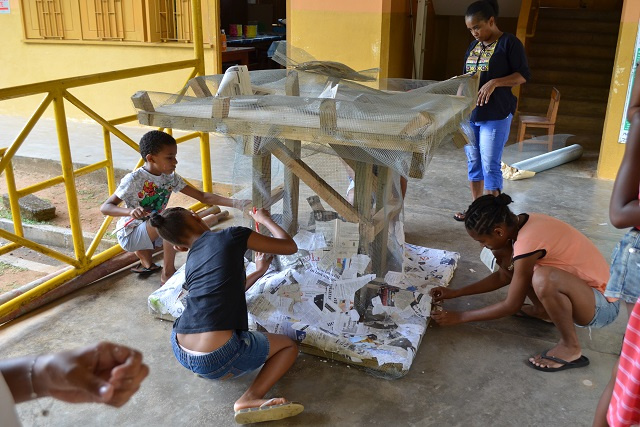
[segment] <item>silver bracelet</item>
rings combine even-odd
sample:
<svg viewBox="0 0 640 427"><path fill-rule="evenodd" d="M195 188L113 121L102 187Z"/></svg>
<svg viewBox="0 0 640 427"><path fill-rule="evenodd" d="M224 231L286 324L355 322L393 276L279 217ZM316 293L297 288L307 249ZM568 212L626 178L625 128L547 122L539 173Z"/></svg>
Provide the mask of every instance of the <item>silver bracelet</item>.
<svg viewBox="0 0 640 427"><path fill-rule="evenodd" d="M34 367L39 357L39 355L35 356L30 366L29 373L29 382L31 390L30 397L29 395L31 401L32 400L39 398L35 390L34 384L33 381L33 373Z"/></svg>

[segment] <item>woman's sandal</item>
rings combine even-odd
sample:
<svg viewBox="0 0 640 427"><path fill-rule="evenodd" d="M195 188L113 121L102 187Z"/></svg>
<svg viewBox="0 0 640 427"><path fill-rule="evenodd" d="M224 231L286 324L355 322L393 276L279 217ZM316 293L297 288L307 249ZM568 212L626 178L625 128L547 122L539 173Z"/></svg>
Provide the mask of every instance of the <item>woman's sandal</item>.
<svg viewBox="0 0 640 427"><path fill-rule="evenodd" d="M466 218L466 211L462 211L462 212L455 213L453 217L456 221L463 222L464 222Z"/></svg>

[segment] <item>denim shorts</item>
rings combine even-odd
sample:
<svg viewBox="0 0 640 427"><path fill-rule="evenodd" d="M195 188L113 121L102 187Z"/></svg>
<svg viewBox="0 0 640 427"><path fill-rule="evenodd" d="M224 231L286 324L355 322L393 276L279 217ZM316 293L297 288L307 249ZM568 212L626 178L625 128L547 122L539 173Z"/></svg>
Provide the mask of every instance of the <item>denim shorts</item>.
<svg viewBox="0 0 640 427"><path fill-rule="evenodd" d="M601 292L594 288L592 288L595 296L595 313L593 318L589 324L585 325L575 325L579 327L601 328L615 321L619 313L620 301L609 302Z"/></svg>
<svg viewBox="0 0 640 427"><path fill-rule="evenodd" d="M640 230L633 228L625 234L612 253L610 272L610 278L605 291L605 296L613 298L618 298L630 303L635 303L640 296Z"/></svg>
<svg viewBox="0 0 640 427"><path fill-rule="evenodd" d="M261 332L251 331L236 331L224 345L210 353L202 355L192 355L183 350L178 344L175 329L171 334L171 339L174 355L183 366L204 379L225 380L239 377L260 368L267 359L270 347L267 336Z"/></svg>
<svg viewBox="0 0 640 427"><path fill-rule="evenodd" d="M143 250L150 250L155 248L153 247L162 247L163 241L159 236L153 243L151 240L146 227L146 222L142 222L137 226L127 235L118 235L118 242L123 249L128 252L133 252Z"/></svg>

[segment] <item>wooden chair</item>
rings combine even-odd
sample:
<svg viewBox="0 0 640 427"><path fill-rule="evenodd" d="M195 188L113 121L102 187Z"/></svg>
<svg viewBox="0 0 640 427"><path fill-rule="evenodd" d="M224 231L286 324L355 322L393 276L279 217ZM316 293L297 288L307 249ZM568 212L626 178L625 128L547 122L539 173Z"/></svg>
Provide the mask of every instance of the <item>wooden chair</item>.
<svg viewBox="0 0 640 427"><path fill-rule="evenodd" d="M525 138L526 127L539 128L546 128L547 130L548 137L547 141L528 141L528 143L547 144L548 146L548 151L552 151L553 142L553 138L555 127L560 98L560 92L554 87L551 92L551 99L546 116L520 115L519 120L518 133L519 151L522 151L523 145Z"/></svg>

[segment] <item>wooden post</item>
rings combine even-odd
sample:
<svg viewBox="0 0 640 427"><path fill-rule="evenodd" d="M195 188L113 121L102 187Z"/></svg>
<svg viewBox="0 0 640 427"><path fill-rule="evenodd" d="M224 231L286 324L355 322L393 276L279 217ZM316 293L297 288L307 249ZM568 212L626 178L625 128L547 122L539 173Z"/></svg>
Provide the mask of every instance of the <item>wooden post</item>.
<svg viewBox="0 0 640 427"><path fill-rule="evenodd" d="M388 167L384 166L378 166L378 170L376 194L376 212L382 212L384 215L379 232L375 235L372 254L372 265L374 273L380 277L384 277L387 272L388 238L389 234L389 217L386 211L389 207L388 202L391 189L391 174Z"/></svg>
<svg viewBox="0 0 640 427"><path fill-rule="evenodd" d="M322 131L327 134L335 134L337 130L337 122L336 103L334 99L324 99L320 105L320 127Z"/></svg>
<svg viewBox="0 0 640 427"><path fill-rule="evenodd" d="M355 192L354 205L360 217L360 236L359 253L366 254L371 254L371 249L370 245L373 241L372 208L371 200L373 188L373 165L359 161L357 161L355 171Z"/></svg>
<svg viewBox="0 0 640 427"><path fill-rule="evenodd" d="M265 207L271 198L271 154L259 149L261 141L261 137L253 137L254 151L252 159L252 180L253 184L252 189L252 199L253 205L257 208Z"/></svg>
<svg viewBox="0 0 640 427"><path fill-rule="evenodd" d="M226 118L229 116L230 104L230 97L214 97L212 101L212 113L211 118Z"/></svg>
<svg viewBox="0 0 640 427"><path fill-rule="evenodd" d="M283 227L291 236L297 232L298 226L299 190L299 178L295 175L291 169L287 167L284 172L284 186L283 219ZM290 71L287 76L285 83L285 92L287 96L299 96L299 79L297 71ZM293 159L300 159L301 153L301 142L294 140L285 140L285 145L293 154Z"/></svg>

